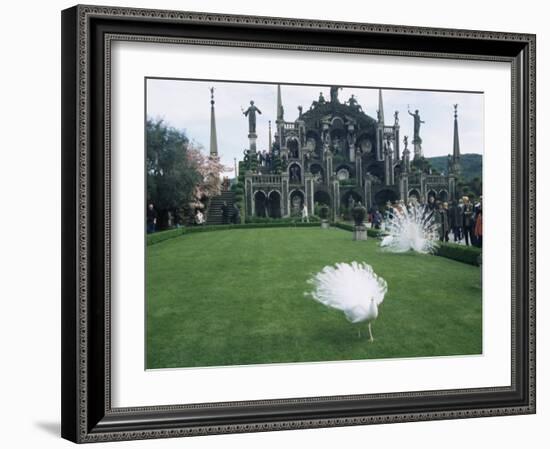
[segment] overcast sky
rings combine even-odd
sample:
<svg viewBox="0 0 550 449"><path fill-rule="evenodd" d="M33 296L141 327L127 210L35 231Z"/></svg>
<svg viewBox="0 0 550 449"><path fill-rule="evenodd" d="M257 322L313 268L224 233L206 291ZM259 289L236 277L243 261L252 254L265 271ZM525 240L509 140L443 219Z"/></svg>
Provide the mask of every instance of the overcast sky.
<svg viewBox="0 0 550 449"><path fill-rule="evenodd" d="M252 99L263 114L257 116L257 146L259 150L267 149L268 139L268 121L271 120L274 134L276 114L276 84L152 79L147 79L147 118L162 119L171 126L184 130L189 138L204 147L205 154L209 152L210 127L210 87L214 87L218 150L222 162L232 168L234 159L242 159L244 149L248 147L248 120L242 113ZM459 130L461 154L483 152L483 132L484 126L483 93L417 91L401 89L386 89L382 88L386 124L393 124L394 111L399 111L401 136L408 135L411 143L413 134L413 118L407 114L408 106L412 113L417 108L424 123L420 130L423 152L426 157L446 155L452 153L453 137L453 104L459 103ZM297 106L302 105L305 113L322 90L325 100L330 100L330 87L324 86L281 85L285 121L294 121L298 114ZM339 98L342 103L354 94L365 113L375 119L378 106L378 88L354 88L342 88L339 92Z"/></svg>

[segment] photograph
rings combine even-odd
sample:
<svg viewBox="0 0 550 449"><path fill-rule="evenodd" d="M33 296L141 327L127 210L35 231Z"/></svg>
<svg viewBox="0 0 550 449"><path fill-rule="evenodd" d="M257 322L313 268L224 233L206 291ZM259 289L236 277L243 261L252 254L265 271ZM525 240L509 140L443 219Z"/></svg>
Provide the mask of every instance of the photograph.
<svg viewBox="0 0 550 449"><path fill-rule="evenodd" d="M483 217L484 91L417 90L404 86L352 86L148 77L144 79L145 180L143 224L145 255L145 370L434 357L480 356L484 353L482 269Z"/></svg>
<svg viewBox="0 0 550 449"><path fill-rule="evenodd" d="M61 316L36 315L55 331L61 351L52 370L61 398L60 435L78 444L204 436L231 442L240 435L253 445L265 438L268 446L296 445L329 427L321 440L330 447L345 441L415 445L429 429L453 447L487 444L516 447L540 430L545 417L507 417L538 414L537 372L536 231L537 34L546 32L540 14L532 20L531 8L513 9L517 27L484 5L457 8L441 22L430 7L396 0L396 5L362 9L303 4L239 7L216 1L204 12L202 4L149 7L145 4L110 6L64 4L57 33L61 81L41 91L59 93L61 114L39 114L60 120L60 276ZM21 170L13 170L12 192L21 185ZM19 141L28 123L19 119L21 131L7 134ZM16 247L27 267L29 252ZM22 235L33 245L35 230ZM508 419L523 423L519 434ZM7 90L19 102L21 89ZM15 118L19 109L6 107Z"/></svg>

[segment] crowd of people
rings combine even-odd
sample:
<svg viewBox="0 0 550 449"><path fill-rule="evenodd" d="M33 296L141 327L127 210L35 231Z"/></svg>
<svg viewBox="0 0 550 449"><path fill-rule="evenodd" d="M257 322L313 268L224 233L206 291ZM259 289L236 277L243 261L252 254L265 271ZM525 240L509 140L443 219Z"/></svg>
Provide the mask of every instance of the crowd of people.
<svg viewBox="0 0 550 449"><path fill-rule="evenodd" d="M478 202L474 204L468 196L464 196L456 202L448 201L437 201L434 196L429 196L427 202L419 206L423 209L427 221L432 221L436 224L440 241L462 243L468 246L472 245L482 247L483 232L482 229L482 197L480 197ZM387 201L384 211L384 214L375 206L368 211L368 219L374 229L382 229L388 221L397 213L404 208L407 207L403 201L397 201L393 202ZM415 198L409 204L409 208L414 204Z"/></svg>
<svg viewBox="0 0 550 449"><path fill-rule="evenodd" d="M271 153L265 150L257 152L258 161L259 165L266 168L271 169L272 167L273 157Z"/></svg>

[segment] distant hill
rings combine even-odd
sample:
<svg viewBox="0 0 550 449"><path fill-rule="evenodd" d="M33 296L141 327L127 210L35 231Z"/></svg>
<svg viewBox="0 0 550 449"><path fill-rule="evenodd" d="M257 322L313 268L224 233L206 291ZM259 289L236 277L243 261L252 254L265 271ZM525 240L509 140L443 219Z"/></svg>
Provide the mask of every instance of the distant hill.
<svg viewBox="0 0 550 449"><path fill-rule="evenodd" d="M462 154L460 161L461 161L462 175L467 182L477 177L481 179L482 177L482 154ZM437 157L430 157L426 158L437 172L447 172L447 156L439 156Z"/></svg>

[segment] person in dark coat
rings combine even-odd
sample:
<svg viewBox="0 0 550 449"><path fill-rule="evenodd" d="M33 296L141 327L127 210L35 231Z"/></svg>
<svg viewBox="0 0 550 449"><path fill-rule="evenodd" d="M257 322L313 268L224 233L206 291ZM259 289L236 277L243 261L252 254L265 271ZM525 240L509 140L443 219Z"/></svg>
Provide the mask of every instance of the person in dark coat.
<svg viewBox="0 0 550 449"><path fill-rule="evenodd" d="M448 209L448 205L445 201L445 203L439 203L438 211L436 213L438 216L438 221L440 225L439 233L439 237L440 241L444 241L449 242L448 232L449 234L449 222Z"/></svg>
<svg viewBox="0 0 550 449"><path fill-rule="evenodd" d="M428 202L427 203L426 208L431 212L437 209L437 207L434 196L430 195L428 198Z"/></svg>
<svg viewBox="0 0 550 449"><path fill-rule="evenodd" d="M147 215L147 220L146 218L147 226L147 233L152 233L156 231L156 228L158 217L157 211L155 209L153 203L148 204Z"/></svg>
<svg viewBox="0 0 550 449"><path fill-rule="evenodd" d="M374 211L372 221L373 227L376 229L380 229L381 227L382 219L382 215L378 209L376 208Z"/></svg>
<svg viewBox="0 0 550 449"><path fill-rule="evenodd" d="M460 203L452 202L449 208L449 222L450 230L452 231L453 235L454 242L457 243L462 240L462 199Z"/></svg>
<svg viewBox="0 0 550 449"><path fill-rule="evenodd" d="M473 207L468 197L464 195L463 200L462 221L465 241L467 246L473 243L474 212Z"/></svg>
<svg viewBox="0 0 550 449"><path fill-rule="evenodd" d="M445 234L443 238L447 243L449 240L449 231L451 230L451 226L449 214L449 204L446 200L443 203L443 209L444 219L446 222L445 230Z"/></svg>

